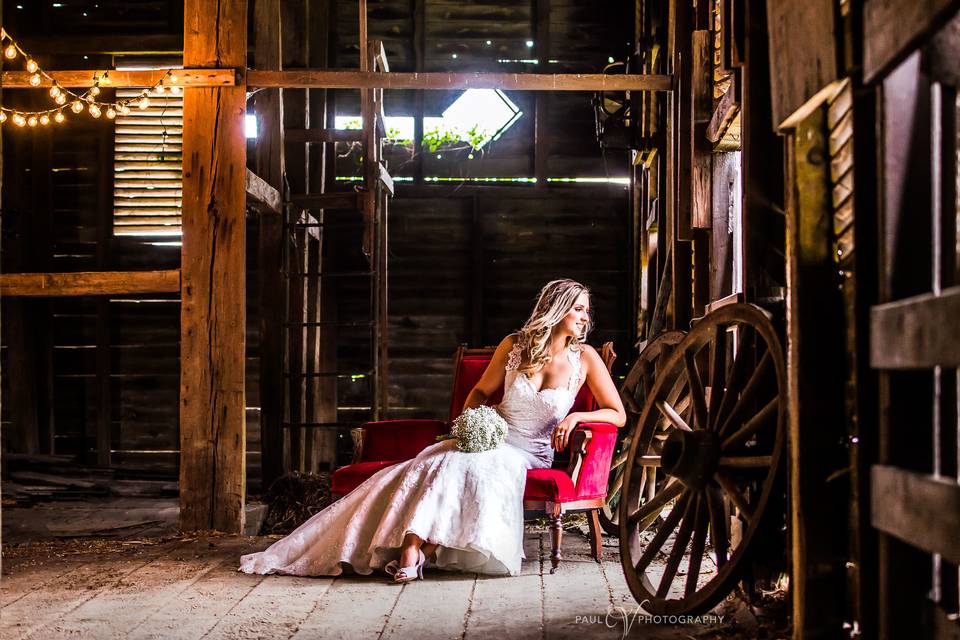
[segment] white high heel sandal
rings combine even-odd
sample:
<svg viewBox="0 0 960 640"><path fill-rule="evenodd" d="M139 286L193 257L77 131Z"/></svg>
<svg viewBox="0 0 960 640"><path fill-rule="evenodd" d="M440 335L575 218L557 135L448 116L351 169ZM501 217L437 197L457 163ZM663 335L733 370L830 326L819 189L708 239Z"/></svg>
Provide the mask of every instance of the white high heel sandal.
<svg viewBox="0 0 960 640"><path fill-rule="evenodd" d="M399 567L399 561L395 560L389 562L384 569L387 574L393 576L395 583L404 583L413 581L419 579L423 580L423 570L426 563L426 559L422 550L418 549L418 553L419 559L416 565L405 567Z"/></svg>

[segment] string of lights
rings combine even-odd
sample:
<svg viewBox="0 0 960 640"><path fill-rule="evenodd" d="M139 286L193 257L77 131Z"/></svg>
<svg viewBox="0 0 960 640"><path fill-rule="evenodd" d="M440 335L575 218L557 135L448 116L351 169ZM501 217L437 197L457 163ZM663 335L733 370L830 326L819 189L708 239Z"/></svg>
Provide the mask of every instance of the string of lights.
<svg viewBox="0 0 960 640"><path fill-rule="evenodd" d="M0 105L0 125L9 120L18 127L48 126L51 122L62 123L66 120L65 109L79 115L86 110L93 118L105 117L112 120L119 114L129 114L133 105L142 110L150 106L150 94L161 96L168 92L175 95L180 93L180 87L176 85L177 77L172 70L168 70L153 86L143 89L138 95L118 101L109 102L98 99L102 92L102 86L110 85L109 70L101 73L94 72L91 77L91 85L78 93L62 86L29 55L6 30L0 29L0 48L5 61L13 61L22 57L26 71L30 74L29 83L32 87L39 87L46 77L52 84L47 93L54 104L51 108L32 111Z"/></svg>

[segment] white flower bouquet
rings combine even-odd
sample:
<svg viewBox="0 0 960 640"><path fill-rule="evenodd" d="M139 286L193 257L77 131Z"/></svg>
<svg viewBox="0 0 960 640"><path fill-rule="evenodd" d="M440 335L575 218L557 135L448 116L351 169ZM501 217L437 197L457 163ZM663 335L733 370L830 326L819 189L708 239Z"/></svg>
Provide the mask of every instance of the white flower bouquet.
<svg viewBox="0 0 960 640"><path fill-rule="evenodd" d="M449 435L439 436L437 440L450 439L456 439L458 450L466 452L481 452L497 448L504 441L509 427L503 417L492 407L483 405L475 408L467 409L453 421Z"/></svg>

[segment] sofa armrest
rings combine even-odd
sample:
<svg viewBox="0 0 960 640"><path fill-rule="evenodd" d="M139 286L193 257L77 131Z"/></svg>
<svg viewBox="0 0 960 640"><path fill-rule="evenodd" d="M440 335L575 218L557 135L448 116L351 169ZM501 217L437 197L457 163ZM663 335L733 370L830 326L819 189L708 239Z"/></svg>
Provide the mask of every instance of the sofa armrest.
<svg viewBox="0 0 960 640"><path fill-rule="evenodd" d="M580 499L602 498L606 496L611 463L616 444L618 428L614 425L609 423L592 422L579 424L571 436L571 459L568 471L574 484L576 496Z"/></svg>
<svg viewBox="0 0 960 640"><path fill-rule="evenodd" d="M359 438L354 435L355 447L354 462L365 462L385 460L404 460L414 458L422 450L436 441L436 437L449 431L448 423L440 420L387 420L366 423L360 427L362 433Z"/></svg>

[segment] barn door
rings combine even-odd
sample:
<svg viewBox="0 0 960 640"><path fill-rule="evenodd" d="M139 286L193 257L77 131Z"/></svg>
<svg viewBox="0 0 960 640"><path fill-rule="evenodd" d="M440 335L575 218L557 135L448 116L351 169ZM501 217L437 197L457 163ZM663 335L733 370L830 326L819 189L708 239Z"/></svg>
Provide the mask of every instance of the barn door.
<svg viewBox="0 0 960 640"><path fill-rule="evenodd" d="M864 65L866 79L875 86L877 99L878 211L878 302L870 310L870 365L879 371L877 456L870 472L870 522L877 532L877 585L876 618L880 637L957 637L958 565L960 561L960 486L958 482L958 367L960 363L960 285L958 278L958 93L960 73L960 15L956 15L957 3L937 2L941 10L914 17L910 12L889 14L891 6L905 3L865 3ZM897 45L905 33L915 36L902 42L920 42L915 48Z"/></svg>

